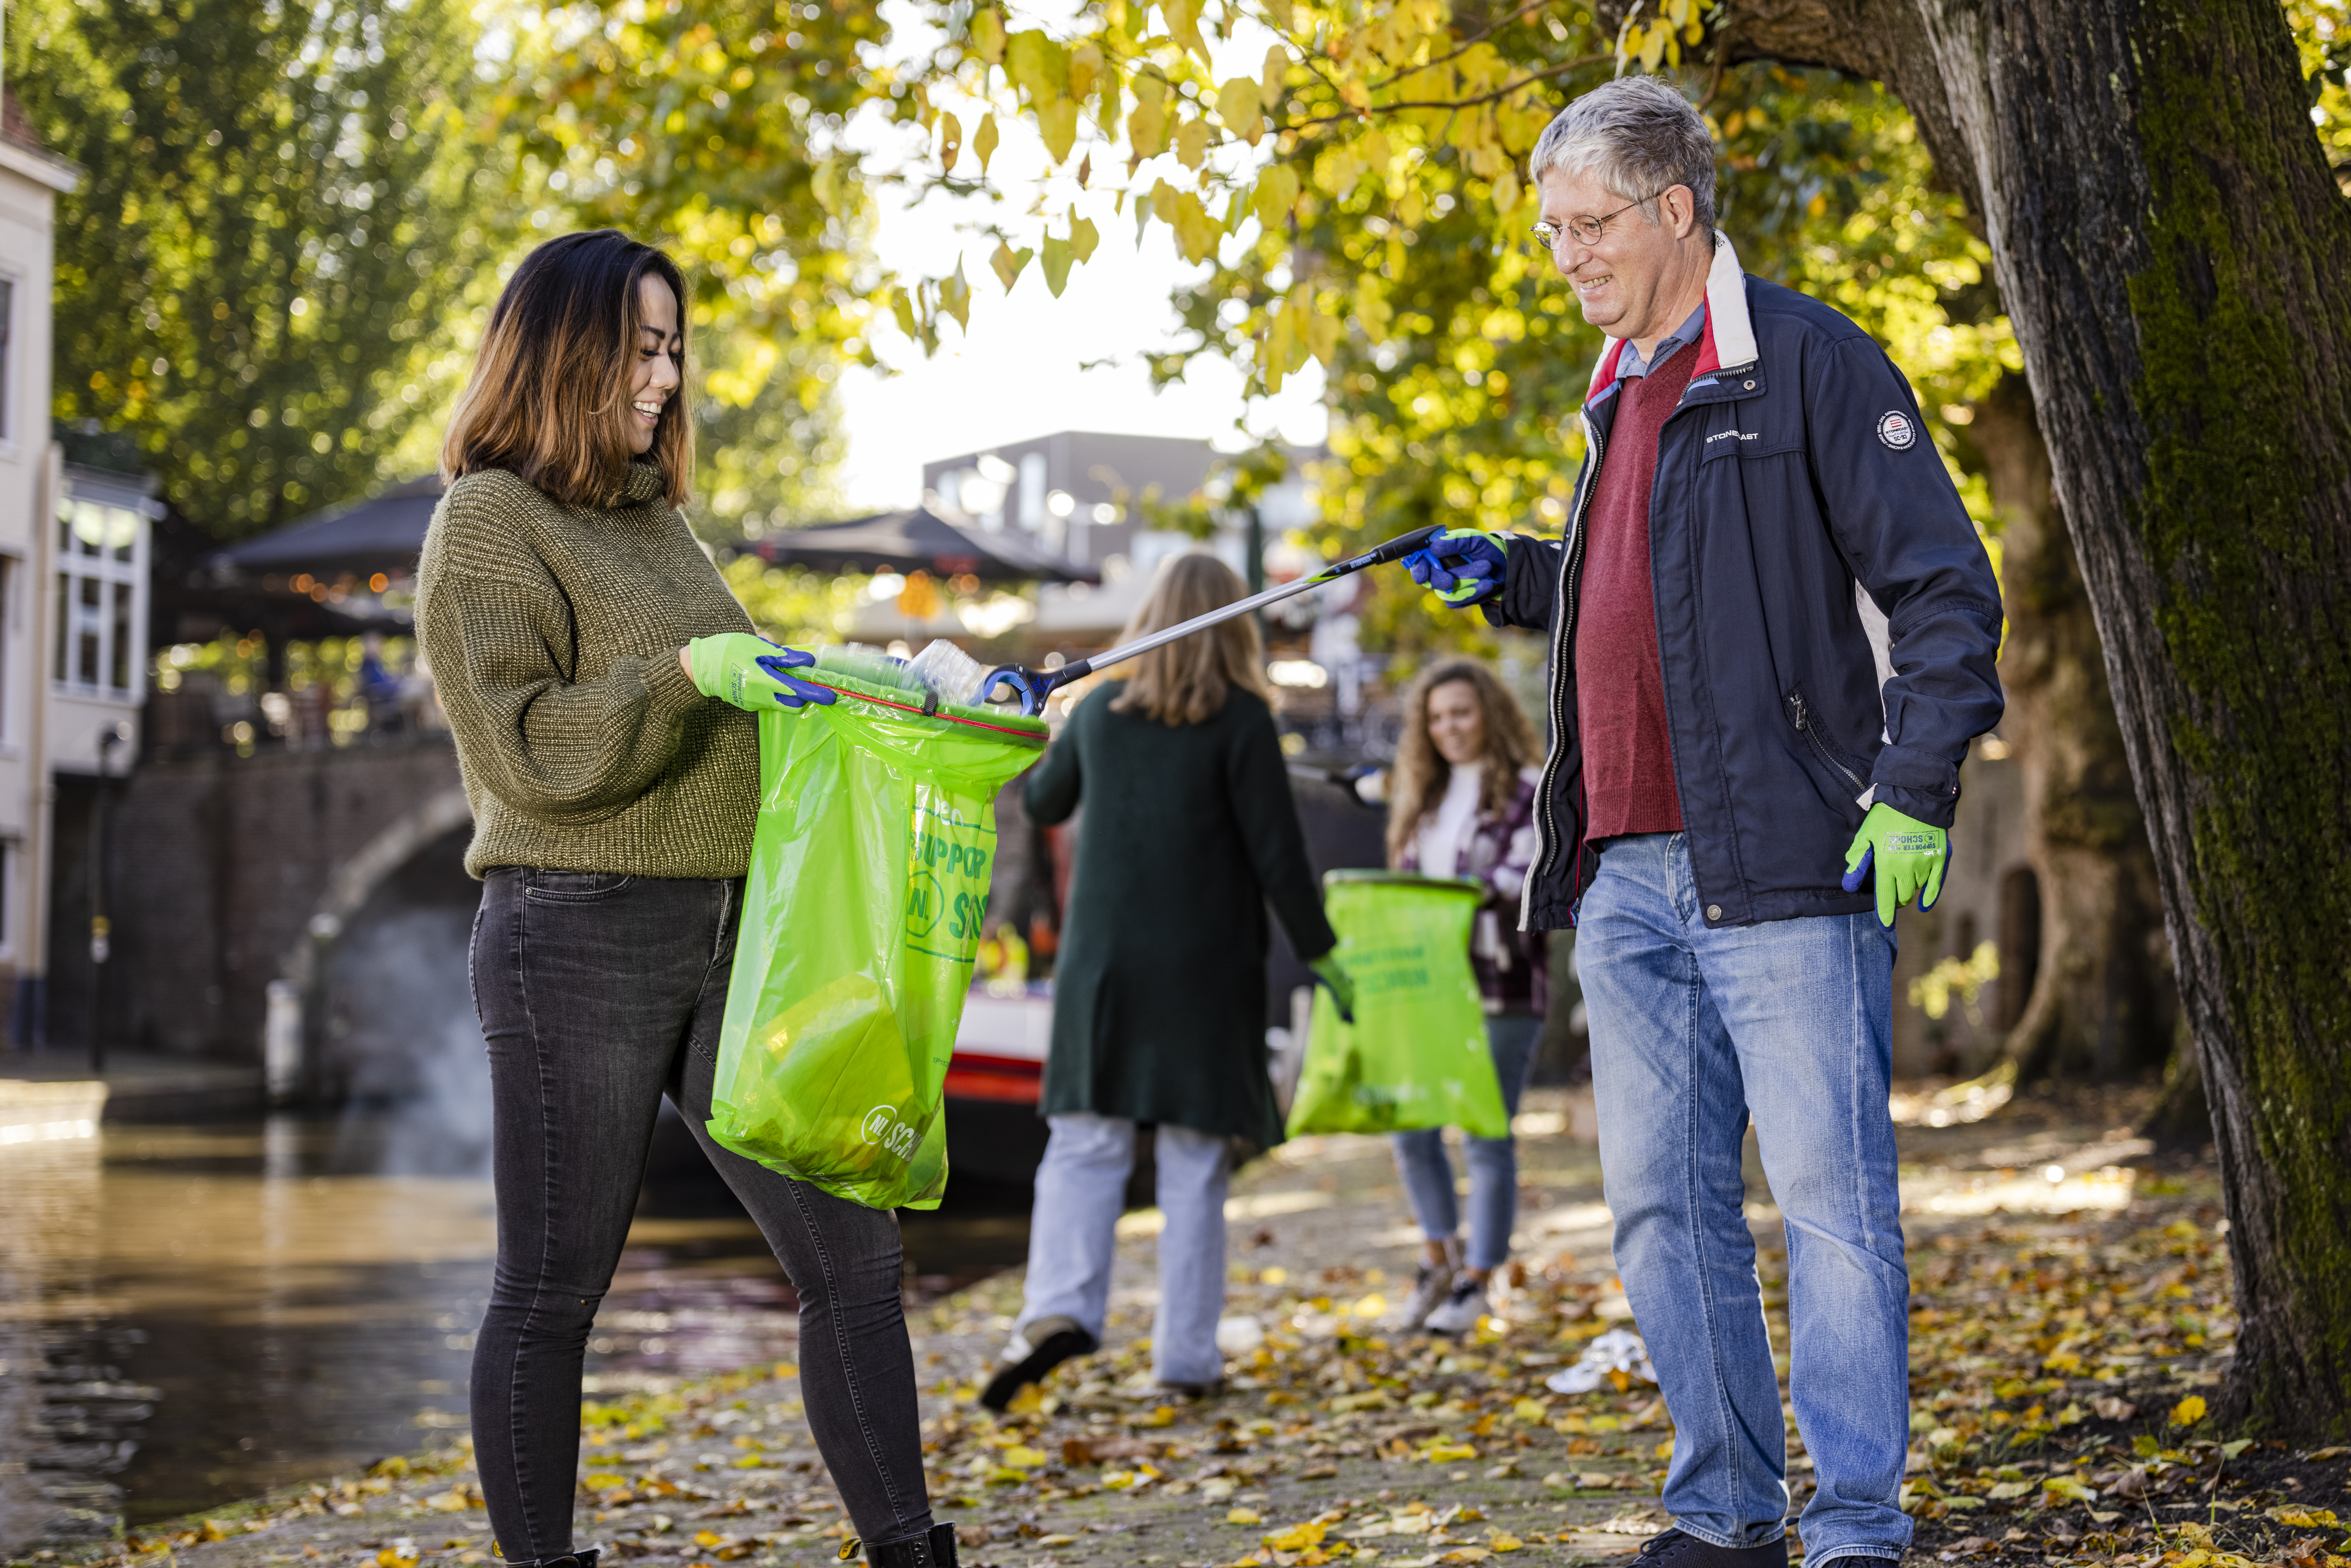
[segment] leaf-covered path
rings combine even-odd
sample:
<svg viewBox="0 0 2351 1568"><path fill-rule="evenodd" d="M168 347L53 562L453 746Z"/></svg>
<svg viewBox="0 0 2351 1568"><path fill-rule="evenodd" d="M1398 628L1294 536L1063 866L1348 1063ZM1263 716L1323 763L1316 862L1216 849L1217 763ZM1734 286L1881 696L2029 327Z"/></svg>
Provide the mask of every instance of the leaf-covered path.
<svg viewBox="0 0 2351 1568"><path fill-rule="evenodd" d="M1413 1242L1384 1145L1364 1138L1307 1139L1255 1166L1235 1183L1230 1315L1254 1320L1262 1343L1237 1357L1225 1396L1193 1406L1167 1404L1148 1378L1153 1215L1125 1219L1108 1351L1067 1367L1007 1419L991 1418L970 1396L1019 1305L1016 1272L915 1312L935 1500L977 1565L1092 1568L1096 1563L1449 1566L1509 1553L1526 1563L1594 1562L1628 1552L1666 1521L1656 1502L1673 1435L1654 1387L1626 1379L1581 1397L1548 1394L1542 1380L1628 1314L1608 1260L1609 1221L1591 1147L1567 1138L1556 1101L1521 1145L1526 1271L1469 1343L1383 1334L1377 1322L1409 1277ZM2233 1334L2218 1190L2208 1169L2158 1173L2127 1133L2124 1101L2020 1102L1980 1122L1904 1128L1906 1217L1913 1276L1913 1448L1906 1503L1919 1523L1915 1556L1953 1561L2233 1568L2249 1562L2346 1568L2346 1451L2302 1452L2210 1430L2201 1413ZM579 1502L579 1539L645 1568L780 1568L833 1561L850 1531L810 1445L789 1367L592 1400ZM471 1568L492 1547L463 1448L406 1458L98 1550L60 1548L45 1562L217 1568ZM1776 1343L1784 1349L1784 1253L1768 1194L1750 1163L1750 1203ZM1793 1511L1810 1495L1809 1463L1791 1422Z"/></svg>

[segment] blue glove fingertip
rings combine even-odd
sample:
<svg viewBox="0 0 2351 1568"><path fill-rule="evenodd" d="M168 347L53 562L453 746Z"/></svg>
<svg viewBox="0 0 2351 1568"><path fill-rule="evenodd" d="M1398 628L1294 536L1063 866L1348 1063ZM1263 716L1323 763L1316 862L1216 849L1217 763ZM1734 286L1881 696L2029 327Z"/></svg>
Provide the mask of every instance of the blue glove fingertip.
<svg viewBox="0 0 2351 1568"><path fill-rule="evenodd" d="M1874 845L1866 849L1859 864L1848 870L1842 878L1842 885L1844 891L1851 893L1860 892L1869 879L1874 860Z"/></svg>

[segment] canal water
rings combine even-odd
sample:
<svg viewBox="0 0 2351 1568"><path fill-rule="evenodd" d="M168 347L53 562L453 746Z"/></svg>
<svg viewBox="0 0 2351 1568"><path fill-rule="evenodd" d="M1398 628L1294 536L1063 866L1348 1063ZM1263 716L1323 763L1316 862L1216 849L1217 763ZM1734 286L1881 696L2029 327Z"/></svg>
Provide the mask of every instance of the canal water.
<svg viewBox="0 0 2351 1568"><path fill-rule="evenodd" d="M489 1284L495 1233L488 1181L472 1170L438 1174L414 1157L413 1128L398 1118L358 1114L172 1126L102 1124L86 1134L0 1145L0 1558L35 1539L99 1534L219 1504L274 1485L341 1471L464 1430L468 1357ZM588 1352L590 1392L628 1389L794 1356L797 1301L772 1257L666 1114L670 1132ZM912 1301L958 1288L1025 1256L1027 1219L1018 1194L973 1185L937 1214L904 1216Z"/></svg>

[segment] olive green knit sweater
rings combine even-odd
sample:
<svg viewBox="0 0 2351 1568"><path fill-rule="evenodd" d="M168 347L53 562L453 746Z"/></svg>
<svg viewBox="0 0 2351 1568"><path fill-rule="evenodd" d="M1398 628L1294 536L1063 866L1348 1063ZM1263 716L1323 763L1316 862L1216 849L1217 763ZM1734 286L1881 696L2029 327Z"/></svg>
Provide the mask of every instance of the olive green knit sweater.
<svg viewBox="0 0 2351 1568"><path fill-rule="evenodd" d="M475 828L465 864L475 877L502 865L682 878L743 876L752 839L759 772L753 716L702 696L676 658L679 646L700 635L752 630L751 622L674 507L664 504L658 469L638 462L619 500L609 508L563 505L509 472L491 470L459 477L440 503L423 545L418 580L418 635L452 726Z"/></svg>

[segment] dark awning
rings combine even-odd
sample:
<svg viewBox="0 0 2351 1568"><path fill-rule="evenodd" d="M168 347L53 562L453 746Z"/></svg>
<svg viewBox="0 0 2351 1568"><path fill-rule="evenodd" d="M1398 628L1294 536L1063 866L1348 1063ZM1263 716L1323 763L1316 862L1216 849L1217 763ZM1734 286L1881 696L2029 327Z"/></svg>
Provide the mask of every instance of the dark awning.
<svg viewBox="0 0 2351 1568"><path fill-rule="evenodd" d="M329 580L346 573L360 577L413 571L443 487L437 475L408 481L366 499L329 509L228 549L217 559L246 576L304 573Z"/></svg>
<svg viewBox="0 0 2351 1568"><path fill-rule="evenodd" d="M1098 575L1054 557L1018 535L965 528L921 507L881 514L841 523L771 532L748 548L751 552L773 563L803 565L820 571L925 571L943 579L966 574L991 581L1037 581L1063 583L1098 580Z"/></svg>

